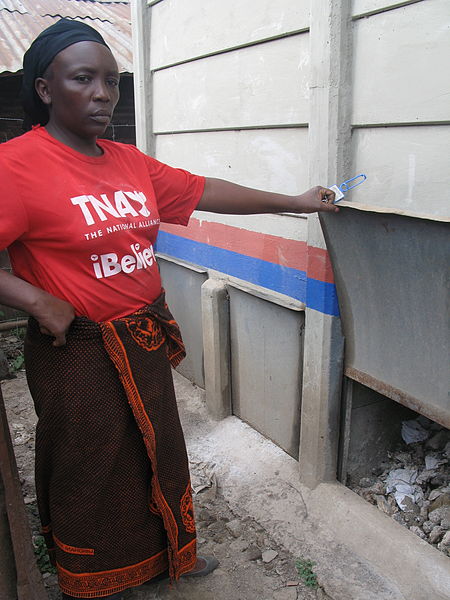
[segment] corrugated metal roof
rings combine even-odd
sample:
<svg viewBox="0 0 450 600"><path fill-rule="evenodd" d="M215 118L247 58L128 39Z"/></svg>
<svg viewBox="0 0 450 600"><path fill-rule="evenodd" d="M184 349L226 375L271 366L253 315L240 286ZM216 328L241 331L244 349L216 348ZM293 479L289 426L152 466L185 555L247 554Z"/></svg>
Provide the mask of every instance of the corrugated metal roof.
<svg viewBox="0 0 450 600"><path fill-rule="evenodd" d="M27 10L22 3L18 0L0 0L0 10L6 9L7 10L11 12L16 11L21 13L25 13L28 11Z"/></svg>
<svg viewBox="0 0 450 600"><path fill-rule="evenodd" d="M23 54L41 31L63 17L86 21L100 32L111 49L118 63L120 72L132 72L133 67L132 60L131 18L129 1L99 0L0 0L0 73L8 72L14 73L22 69Z"/></svg>

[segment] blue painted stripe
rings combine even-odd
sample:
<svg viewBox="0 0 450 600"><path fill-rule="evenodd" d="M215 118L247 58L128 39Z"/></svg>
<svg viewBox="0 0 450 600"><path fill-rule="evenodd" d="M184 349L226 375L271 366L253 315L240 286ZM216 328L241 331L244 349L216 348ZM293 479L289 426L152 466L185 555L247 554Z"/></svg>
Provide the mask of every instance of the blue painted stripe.
<svg viewBox="0 0 450 600"><path fill-rule="evenodd" d="M216 270L289 296L307 304L307 306L326 314L337 316L339 315L336 292L334 284L308 279L305 272L266 261L174 235L160 230L157 241L157 250L162 253L202 266Z"/></svg>
<svg viewBox="0 0 450 600"><path fill-rule="evenodd" d="M321 281L308 277L306 294L307 300L306 304L310 308L329 315L336 316L340 316L337 294L335 284Z"/></svg>

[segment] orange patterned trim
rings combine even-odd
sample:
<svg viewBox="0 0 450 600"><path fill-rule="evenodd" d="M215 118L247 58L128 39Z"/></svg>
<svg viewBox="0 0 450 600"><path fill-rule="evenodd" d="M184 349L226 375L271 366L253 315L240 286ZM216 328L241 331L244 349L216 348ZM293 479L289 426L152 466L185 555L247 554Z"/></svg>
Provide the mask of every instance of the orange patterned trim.
<svg viewBox="0 0 450 600"><path fill-rule="evenodd" d="M131 587L136 587L148 581L167 570L168 566L167 549L152 557L137 564L118 569L93 573L72 573L57 564L59 584L63 592L75 598L93 598L104 597L122 591ZM196 563L196 540L193 540L179 551L180 575L192 570Z"/></svg>
<svg viewBox="0 0 450 600"><path fill-rule="evenodd" d="M65 569L57 563L58 579L61 590L65 593L76 598L94 598L107 596L124 590L130 587L138 586L164 572L168 567L167 551L165 550L152 557L137 564L113 570L94 573L74 573Z"/></svg>
<svg viewBox="0 0 450 600"><path fill-rule="evenodd" d="M143 317L139 318L124 318L128 330L133 339L140 347L149 352L156 350L164 344L166 337L161 325L154 319L147 317Z"/></svg>
<svg viewBox="0 0 450 600"><path fill-rule="evenodd" d="M53 538L57 546L62 550L67 553L79 555L83 555L92 556L94 555L94 549L88 548L83 548L75 547L67 545L62 542L53 534Z"/></svg>
<svg viewBox="0 0 450 600"><path fill-rule="evenodd" d="M151 512L156 515L161 517L161 513L156 503L153 499L150 498L148 503L148 507Z"/></svg>
<svg viewBox="0 0 450 600"><path fill-rule="evenodd" d="M181 500L180 510L181 512L182 521L188 533L195 533L196 529L195 525L193 503L191 485L189 481L186 491Z"/></svg>
<svg viewBox="0 0 450 600"><path fill-rule="evenodd" d="M161 344L150 349L146 346L142 346L143 337L140 342L136 339L128 324L142 315L149 319L154 321L157 326L161 328L163 336L162 342L166 341L166 354L173 368L176 368L186 356L185 346L181 337L181 333L178 325L175 319L165 319L151 310L151 306L146 305L136 311L132 317L123 317L117 320L125 322L130 333L135 341L146 350L154 350L160 347ZM165 296L165 290L161 287L161 294L154 304L158 303L160 298ZM164 308L167 313L171 314L167 304L164 300ZM147 316L150 310L151 317Z"/></svg>
<svg viewBox="0 0 450 600"><path fill-rule="evenodd" d="M153 426L147 414L134 379L125 348L112 322L104 322L100 324L105 347L117 370L138 426L141 431L153 471L152 484L152 498L160 512L164 523L169 543L168 553L169 561L169 573L171 578L178 579L180 575L180 565L178 555L178 527L174 516L164 496L159 482L156 453L156 440Z"/></svg>
<svg viewBox="0 0 450 600"><path fill-rule="evenodd" d="M183 547L179 552L180 568L180 575L190 571L195 567L197 559L197 555L196 538Z"/></svg>

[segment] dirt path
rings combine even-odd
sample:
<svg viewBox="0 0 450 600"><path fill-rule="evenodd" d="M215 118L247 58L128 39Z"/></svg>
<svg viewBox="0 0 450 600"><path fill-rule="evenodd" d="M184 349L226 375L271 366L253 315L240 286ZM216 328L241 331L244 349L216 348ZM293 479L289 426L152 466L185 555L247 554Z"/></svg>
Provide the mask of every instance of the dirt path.
<svg viewBox="0 0 450 600"><path fill-rule="evenodd" d="M295 565L296 558L273 542L261 526L251 519L243 521L235 517L215 485L214 477L204 485L195 483L196 465L193 465L196 513L200 554L214 554L220 560L220 567L207 578L183 579L171 588L166 582L125 591L123 600L312 600L329 598L320 588L316 590L306 586L299 578ZM33 474L34 450L34 432L36 418L26 384L25 375L22 370L15 379L2 381L1 385L9 420L11 432L33 535L39 535L39 524L37 516ZM59 600L60 596L55 576L47 572L44 576L50 600Z"/></svg>

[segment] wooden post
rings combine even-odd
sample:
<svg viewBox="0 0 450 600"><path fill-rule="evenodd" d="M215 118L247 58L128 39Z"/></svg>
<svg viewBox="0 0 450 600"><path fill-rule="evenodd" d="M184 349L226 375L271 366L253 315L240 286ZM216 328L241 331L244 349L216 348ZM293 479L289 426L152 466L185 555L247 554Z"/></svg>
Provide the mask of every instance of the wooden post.
<svg viewBox="0 0 450 600"><path fill-rule="evenodd" d="M0 569L0 592L3 592L2 584L6 591L1 596L1 600L49 600L40 574L38 570L31 539L31 534L25 508L15 456L9 430L4 403L0 388L0 473L2 481L2 487L0 487L0 512L0 534L1 550L0 561L2 565ZM6 522L4 518L5 506L9 528L9 537L6 529ZM16 591L10 592L15 587Z"/></svg>
<svg viewBox="0 0 450 600"><path fill-rule="evenodd" d="M9 525L6 508L5 492L2 479L0 476L0 598L3 600L16 600L16 574Z"/></svg>

